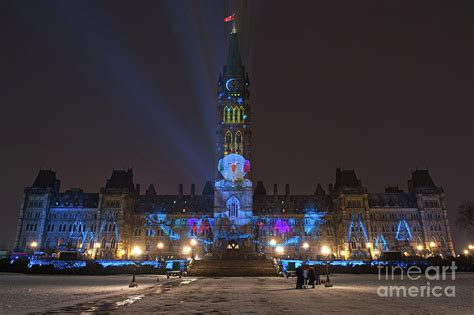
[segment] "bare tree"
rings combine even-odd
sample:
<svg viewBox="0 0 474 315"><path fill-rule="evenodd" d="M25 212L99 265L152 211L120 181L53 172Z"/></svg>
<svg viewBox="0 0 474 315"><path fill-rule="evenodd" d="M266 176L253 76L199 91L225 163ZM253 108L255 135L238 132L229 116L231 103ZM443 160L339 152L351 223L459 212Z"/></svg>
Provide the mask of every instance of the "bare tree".
<svg viewBox="0 0 474 315"><path fill-rule="evenodd" d="M465 201L458 207L458 211L457 215L456 224L463 229L467 231L470 235L474 235L474 201Z"/></svg>

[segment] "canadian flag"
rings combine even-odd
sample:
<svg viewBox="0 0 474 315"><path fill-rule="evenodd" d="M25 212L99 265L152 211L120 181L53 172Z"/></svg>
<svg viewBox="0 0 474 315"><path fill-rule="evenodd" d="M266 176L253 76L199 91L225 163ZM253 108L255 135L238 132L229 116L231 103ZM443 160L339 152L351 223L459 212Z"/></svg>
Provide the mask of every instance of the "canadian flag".
<svg viewBox="0 0 474 315"><path fill-rule="evenodd" d="M235 20L235 13L229 16L224 18L224 22L229 22Z"/></svg>

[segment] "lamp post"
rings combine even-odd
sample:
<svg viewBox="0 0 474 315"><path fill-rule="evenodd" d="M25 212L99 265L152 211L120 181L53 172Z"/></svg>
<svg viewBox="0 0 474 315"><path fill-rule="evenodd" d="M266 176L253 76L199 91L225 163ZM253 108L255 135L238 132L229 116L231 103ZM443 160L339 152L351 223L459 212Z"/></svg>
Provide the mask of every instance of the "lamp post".
<svg viewBox="0 0 474 315"><path fill-rule="evenodd" d="M32 241L29 245L30 252L33 257L35 251L38 246L38 243L36 241Z"/></svg>
<svg viewBox="0 0 474 315"><path fill-rule="evenodd" d="M423 248L423 246L422 245L418 245L417 248L417 255L418 255L422 254Z"/></svg>
<svg viewBox="0 0 474 315"><path fill-rule="evenodd" d="M195 258L195 251L194 249L197 244L197 243L196 239L191 239L190 243L191 247L192 254L191 254L193 261Z"/></svg>
<svg viewBox="0 0 474 315"><path fill-rule="evenodd" d="M305 251L305 255L307 261L308 259L308 254L309 244L306 242L304 242L302 246Z"/></svg>
<svg viewBox="0 0 474 315"><path fill-rule="evenodd" d="M431 255L432 255L433 257L434 253L436 247L436 243L433 241L432 241L429 243Z"/></svg>
<svg viewBox="0 0 474 315"><path fill-rule="evenodd" d="M142 253L142 251L140 247L138 246L134 246L131 252L131 255L136 259L140 257Z"/></svg>
<svg viewBox="0 0 474 315"><path fill-rule="evenodd" d="M372 247L372 243L368 242L364 245L366 245L366 248L368 248L370 258L372 261L374 257L373 254Z"/></svg>
<svg viewBox="0 0 474 315"><path fill-rule="evenodd" d="M165 245L161 242L160 241L157 245L157 247L159 251L159 261L163 260L162 259L162 250L164 246Z"/></svg>
<svg viewBox="0 0 474 315"><path fill-rule="evenodd" d="M271 247L272 245L272 256L275 256L275 249L276 241L275 239L271 239L270 242Z"/></svg>
<svg viewBox="0 0 474 315"><path fill-rule="evenodd" d="M99 243L95 243L97 244L94 244L94 250L95 248L93 258L96 259L98 252L101 246Z"/></svg>
<svg viewBox="0 0 474 315"><path fill-rule="evenodd" d="M281 256L284 252L284 247L279 245L280 246L276 246L276 251L279 256Z"/></svg>
<svg viewBox="0 0 474 315"><path fill-rule="evenodd" d="M184 253L182 254L188 255L192 250L190 246L184 246L182 252Z"/></svg>
<svg viewBox="0 0 474 315"><path fill-rule="evenodd" d="M326 278L325 287L331 287L334 285L330 282L329 273L329 257L331 253L331 249L328 246L324 245L323 245L321 249L321 253L322 255L327 257L326 268Z"/></svg>

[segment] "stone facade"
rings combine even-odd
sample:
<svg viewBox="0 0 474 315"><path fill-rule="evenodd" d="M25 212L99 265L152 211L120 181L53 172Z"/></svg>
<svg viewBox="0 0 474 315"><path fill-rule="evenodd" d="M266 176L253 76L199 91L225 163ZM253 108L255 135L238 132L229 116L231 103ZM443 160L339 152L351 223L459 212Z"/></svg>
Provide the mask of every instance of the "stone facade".
<svg viewBox="0 0 474 315"><path fill-rule="evenodd" d="M290 193L290 185L286 185L284 194L279 194L277 185L269 195L262 181L252 181L252 118L250 102L250 80L241 61L235 29L231 34L228 58L218 81L218 91L215 153L217 165L214 183L210 181L206 183L201 194L196 194L193 184L189 194L184 194L181 184L176 195L159 195L152 184L142 195L139 186L134 183L132 170L114 170L99 193L86 193L79 189L60 191L60 182L53 171L41 170L32 185L25 189L20 211L15 247L19 251L40 250L52 253L60 251L79 251L92 258L121 259L132 257L154 259L159 256L181 256L272 255L315 258L321 255L322 248L329 249L332 257L340 259L373 259L387 252L399 252L408 255L454 255L444 191L435 185L427 170L417 170L411 173L407 193L395 187L387 187L383 193L369 193L354 171L337 169L334 185L330 184L327 192L318 184L313 195L294 195Z"/></svg>

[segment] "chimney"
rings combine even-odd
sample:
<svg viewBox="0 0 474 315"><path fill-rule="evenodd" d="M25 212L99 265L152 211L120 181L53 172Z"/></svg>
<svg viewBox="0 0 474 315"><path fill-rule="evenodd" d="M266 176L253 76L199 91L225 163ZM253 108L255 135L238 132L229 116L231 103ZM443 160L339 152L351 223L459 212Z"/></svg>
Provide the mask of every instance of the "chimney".
<svg viewBox="0 0 474 315"><path fill-rule="evenodd" d="M192 198L194 198L195 194L195 185L193 182L191 185L191 191L190 193Z"/></svg>
<svg viewBox="0 0 474 315"><path fill-rule="evenodd" d="M178 194L180 198L183 196L183 184L179 184L179 189Z"/></svg>
<svg viewBox="0 0 474 315"><path fill-rule="evenodd" d="M290 186L291 185L287 184L285 186L285 193L287 197L290 195Z"/></svg>

